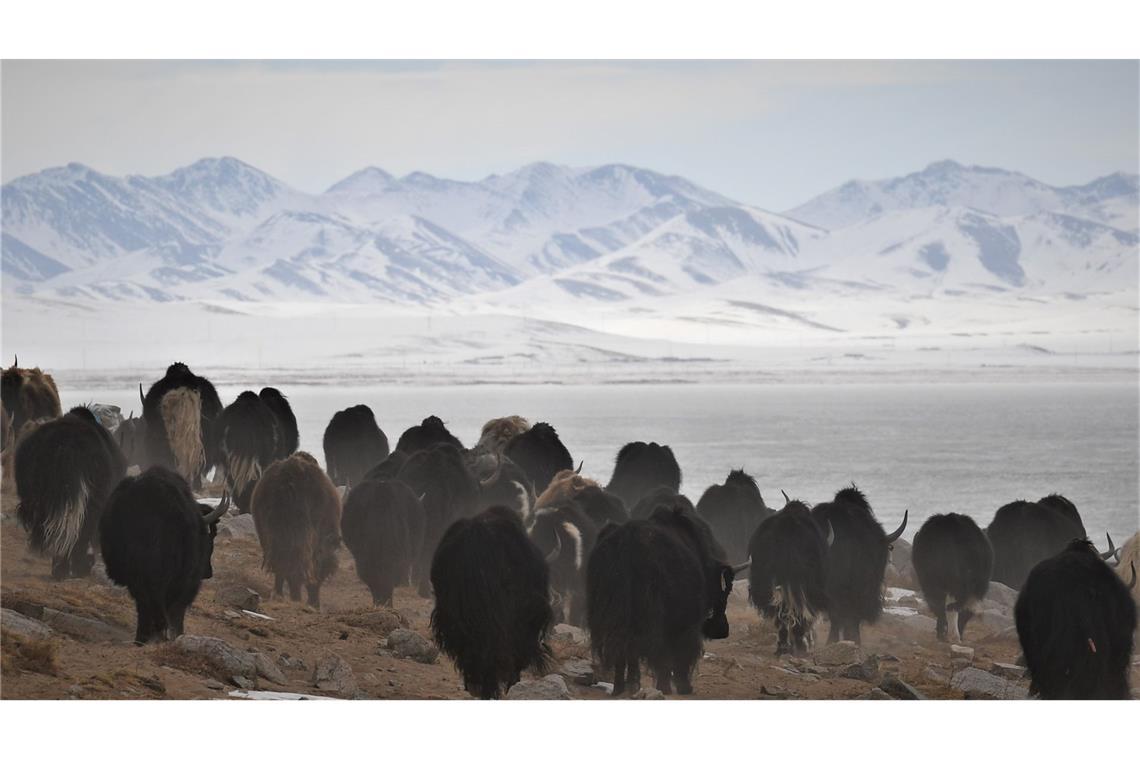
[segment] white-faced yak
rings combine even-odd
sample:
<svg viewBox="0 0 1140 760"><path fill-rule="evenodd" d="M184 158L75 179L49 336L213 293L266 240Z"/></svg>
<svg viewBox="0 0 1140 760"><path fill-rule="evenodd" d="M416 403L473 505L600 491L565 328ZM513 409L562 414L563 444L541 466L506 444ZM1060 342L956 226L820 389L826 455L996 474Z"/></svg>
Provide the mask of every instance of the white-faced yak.
<svg viewBox="0 0 1140 760"><path fill-rule="evenodd" d="M431 627L438 647L454 660L469 693L482 699L495 699L520 679L523 670L546 671L551 661L551 651L546 639L552 622L548 569L543 556L527 535L518 514L506 507L494 507L470 518L459 519L447 529L434 553L431 565L431 583L435 593L435 606L431 615Z"/></svg>
<svg viewBox="0 0 1140 760"><path fill-rule="evenodd" d="M681 470L672 451L668 446L639 441L629 443L622 447L616 458L613 474L606 490L618 496L631 510L647 493L663 485L679 493L682 479Z"/></svg>
<svg viewBox="0 0 1140 760"><path fill-rule="evenodd" d="M1128 679L1136 624L1136 606L1126 585L1101 558L1090 542L1080 539L1070 542L1063 551L1038 563L1029 574L1019 593L1014 610L1016 628L1031 680L1030 693L1045 699L1128 699L1130 695Z"/></svg>
<svg viewBox="0 0 1140 760"><path fill-rule="evenodd" d="M776 655L807 652L814 642L813 627L817 617L827 610L826 577L828 545L834 540L834 532L830 530L825 535L805 504L792 499L778 512L760 523L750 541L749 554L751 559L749 599L765 619L774 620L778 634Z"/></svg>
<svg viewBox="0 0 1140 760"><path fill-rule="evenodd" d="M692 674L702 652L703 638L720 639L728 637L729 629L725 611L736 569L722 562L723 552L706 525L692 512L680 507L658 509L649 519L606 525L587 561L587 619L593 653L602 667L614 672L614 696L640 689L640 662L646 662L661 693L692 693Z"/></svg>
<svg viewBox="0 0 1140 760"><path fill-rule="evenodd" d="M973 608L987 594L993 567L993 553L986 535L969 516L955 513L933 515L927 520L915 535L912 551L912 562L927 605L936 617L936 633L939 639L957 642L962 639L967 624L974 614Z"/></svg>
<svg viewBox="0 0 1140 760"><path fill-rule="evenodd" d="M111 491L125 475L126 463L113 438L88 409L77 406L60 418L46 422L30 432L18 443L14 460L16 485L20 501L17 510L17 516L29 535L29 542L33 549L52 556L52 578L81 577L90 573L95 557L88 551L95 539L99 521Z"/></svg>
<svg viewBox="0 0 1140 760"><path fill-rule="evenodd" d="M754 478L741 470L732 470L726 478L724 484L715 484L707 488L696 506L697 513L710 525L715 537L724 547L731 562L739 563L747 560L748 542L758 525L775 511L766 507Z"/></svg>
<svg viewBox="0 0 1140 760"><path fill-rule="evenodd" d="M145 423L147 462L174 470L183 476L193 487L197 486L210 467L221 462L214 430L215 422L222 413L223 407L214 387L208 380L195 374L183 363L174 363L169 366L164 377L152 385L143 397L141 385L140 392Z"/></svg>
<svg viewBox="0 0 1140 760"><path fill-rule="evenodd" d="M405 483L392 479L367 478L349 492L344 504L341 526L343 541L353 556L358 576L370 590L374 605L392 605L394 587L409 584L412 569L422 553L425 515L420 497Z"/></svg>
<svg viewBox="0 0 1140 760"><path fill-rule="evenodd" d="M212 577L212 554L218 521L230 505L226 497L213 509L195 501L186 481L178 474L156 465L141 475L124 479L112 493L99 527L101 549L108 576L112 581L127 588L135 602L137 613L136 644L173 639L183 634L185 613L197 595L202 580Z"/></svg>
<svg viewBox="0 0 1140 760"><path fill-rule="evenodd" d="M825 592L828 602L828 614L831 622L829 644L843 639L861 643L860 628L862 623L875 623L881 614L883 580L893 543L903 534L909 517L906 511L899 527L888 535L877 520L863 493L853 485L837 492L832 502L819 504L812 509L812 514L821 530L827 532L829 524L834 533L834 540L828 551L825 575Z"/></svg>
<svg viewBox="0 0 1140 760"><path fill-rule="evenodd" d="M378 425L371 409L365 405L358 405L335 413L324 432L323 443L327 471L334 484L341 486L353 486L360 482L371 468L385 460L389 455L389 445L387 437Z"/></svg>
<svg viewBox="0 0 1140 760"><path fill-rule="evenodd" d="M302 451L273 464L264 471L253 492L252 499L252 513L263 556L263 568L275 576L275 595L282 599L287 583L291 600L300 601L302 587L306 589L308 605L320 609L320 586L337 568L336 551L340 543L341 504L335 487L312 455Z"/></svg>

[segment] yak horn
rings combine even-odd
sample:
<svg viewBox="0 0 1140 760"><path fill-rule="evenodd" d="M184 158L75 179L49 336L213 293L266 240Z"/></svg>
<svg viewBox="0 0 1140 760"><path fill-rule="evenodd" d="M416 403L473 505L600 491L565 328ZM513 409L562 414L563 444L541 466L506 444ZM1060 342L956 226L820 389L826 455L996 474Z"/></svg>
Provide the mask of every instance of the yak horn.
<svg viewBox="0 0 1140 760"><path fill-rule="evenodd" d="M1106 561L1113 557L1116 553L1116 549L1109 533L1106 531L1106 537L1109 547L1108 551L1100 554L1101 559Z"/></svg>
<svg viewBox="0 0 1140 760"><path fill-rule="evenodd" d="M496 454L496 468L493 474L486 479L480 481L480 486L483 488L488 488L496 484L501 476L502 466L502 461L501 454Z"/></svg>
<svg viewBox="0 0 1140 760"><path fill-rule="evenodd" d="M888 544L892 544L901 537L902 534L906 527L908 519L908 510L904 510L904 517L901 524L897 530L886 536L886 541Z"/></svg>
<svg viewBox="0 0 1140 760"><path fill-rule="evenodd" d="M734 574L742 572L750 567L752 563L751 558L746 562L732 567Z"/></svg>
<svg viewBox="0 0 1140 760"><path fill-rule="evenodd" d="M139 390L140 402L145 406L145 398L142 383L139 383Z"/></svg>
<svg viewBox="0 0 1140 760"><path fill-rule="evenodd" d="M828 547L831 547L833 543L835 538L835 534L830 520L828 520L827 523L828 528L827 532L826 541Z"/></svg>
<svg viewBox="0 0 1140 760"><path fill-rule="evenodd" d="M221 498L217 507L207 514L203 516L203 521L208 525L218 521L228 510L230 503L228 490L226 491Z"/></svg>
<svg viewBox="0 0 1140 760"><path fill-rule="evenodd" d="M580 474L584 464L584 460L581 460L575 472L576 475Z"/></svg>
<svg viewBox="0 0 1140 760"><path fill-rule="evenodd" d="M14 355L14 361L13 368L18 367L18 355Z"/></svg>
<svg viewBox="0 0 1140 760"><path fill-rule="evenodd" d="M545 562L548 564L552 563L557 560L561 553L562 545L560 534L555 530L556 546L545 558Z"/></svg>
<svg viewBox="0 0 1140 760"><path fill-rule="evenodd" d="M791 501L786 492L782 489L781 488L781 492L785 499L785 505L789 503Z"/></svg>
<svg viewBox="0 0 1140 760"><path fill-rule="evenodd" d="M132 409L128 417L128 420L133 419L134 415L134 411Z"/></svg>
<svg viewBox="0 0 1140 760"><path fill-rule="evenodd" d="M1130 567L1132 576L1130 581L1128 585L1128 588L1130 591L1135 588L1137 579L1136 570L1134 562L1130 562Z"/></svg>

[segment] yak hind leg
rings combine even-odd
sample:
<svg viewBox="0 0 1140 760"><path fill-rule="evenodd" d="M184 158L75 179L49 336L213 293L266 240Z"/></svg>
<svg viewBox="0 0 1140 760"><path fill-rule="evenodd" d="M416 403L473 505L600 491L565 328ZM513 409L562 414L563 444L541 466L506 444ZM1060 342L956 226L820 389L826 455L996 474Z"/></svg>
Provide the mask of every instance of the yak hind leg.
<svg viewBox="0 0 1140 760"><path fill-rule="evenodd" d="M273 594L276 599L284 599L285 593L284 586L285 582L285 578L281 573L275 574L274 590Z"/></svg>
<svg viewBox="0 0 1140 760"><path fill-rule="evenodd" d="M68 578L70 570L70 563L68 555L52 556L52 569L51 576L53 580L61 581Z"/></svg>

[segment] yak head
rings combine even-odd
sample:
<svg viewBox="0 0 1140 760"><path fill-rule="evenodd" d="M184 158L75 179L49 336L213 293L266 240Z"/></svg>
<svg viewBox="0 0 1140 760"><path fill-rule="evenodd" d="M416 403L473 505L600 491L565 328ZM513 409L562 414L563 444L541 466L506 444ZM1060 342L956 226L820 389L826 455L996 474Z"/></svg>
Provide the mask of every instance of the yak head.
<svg viewBox="0 0 1140 760"><path fill-rule="evenodd" d="M200 542L199 547L198 565L200 578L207 579L212 578L212 554L219 520L226 512L230 505L230 500L228 490L223 495L217 507L213 507L199 503L202 519L202 528L205 534L205 540Z"/></svg>

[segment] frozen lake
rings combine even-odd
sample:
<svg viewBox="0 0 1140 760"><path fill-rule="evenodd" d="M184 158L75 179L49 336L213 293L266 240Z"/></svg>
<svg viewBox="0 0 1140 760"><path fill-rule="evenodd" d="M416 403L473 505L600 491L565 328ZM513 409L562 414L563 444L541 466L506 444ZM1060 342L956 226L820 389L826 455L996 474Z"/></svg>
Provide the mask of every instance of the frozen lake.
<svg viewBox="0 0 1140 760"><path fill-rule="evenodd" d="M1075 501L1095 543L1101 546L1106 528L1119 543L1138 529L1140 395L1136 383L1094 383L738 385L484 385L451 387L278 385L289 398L300 423L301 446L323 460L320 438L334 411L359 403L370 405L393 446L403 430L431 414L439 415L466 445L474 444L484 420L513 413L553 424L576 461L585 460L584 473L606 483L619 447L630 440L655 441L671 445L683 470L682 491L695 502L708 485L722 481L730 468L743 466L758 482L769 507L783 504L780 489L811 503L822 501L853 480L865 491L886 529L893 530L906 507L911 510L910 538L928 515L953 510L971 515L985 528L997 507L1016 499L1034 500L1056 491ZM96 401L122 405L125 414L139 408L137 390L61 388L64 405ZM219 384L223 404L245 388Z"/></svg>

